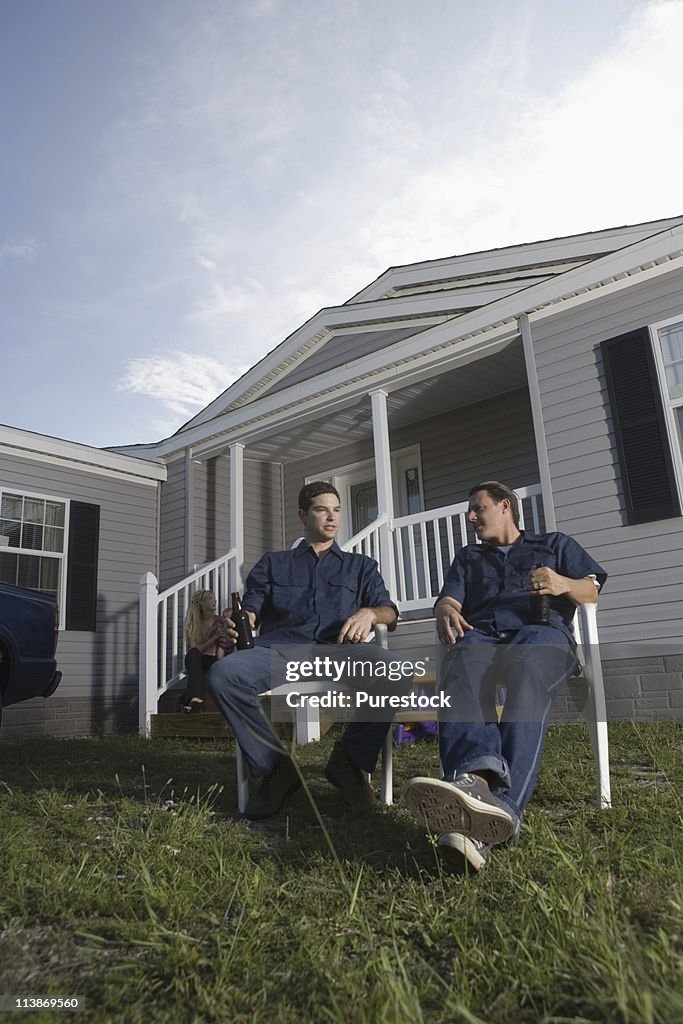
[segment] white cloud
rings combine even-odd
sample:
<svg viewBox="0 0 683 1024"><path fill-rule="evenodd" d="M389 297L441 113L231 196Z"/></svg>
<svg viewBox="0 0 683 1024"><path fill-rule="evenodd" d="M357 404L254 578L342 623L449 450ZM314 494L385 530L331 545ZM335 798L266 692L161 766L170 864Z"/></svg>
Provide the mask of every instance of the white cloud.
<svg viewBox="0 0 683 1024"><path fill-rule="evenodd" d="M196 253L195 258L198 264L205 269L210 270L217 270L218 268L216 263L212 260L206 258Z"/></svg>
<svg viewBox="0 0 683 1024"><path fill-rule="evenodd" d="M362 232L375 261L386 266L467 251L681 214L680 168L683 163L683 137L675 126L683 123L683 3L670 0L650 4L635 13L615 45L556 96L530 98L513 123L496 139L489 138L468 153L454 149L430 170L418 173L395 195L384 200Z"/></svg>
<svg viewBox="0 0 683 1024"><path fill-rule="evenodd" d="M138 394L155 399L177 416L187 419L214 399L246 371L246 366L219 360L206 355L177 352L171 355L134 358L128 364L124 375L116 387L116 391Z"/></svg>
<svg viewBox="0 0 683 1024"><path fill-rule="evenodd" d="M33 238L25 238L20 240L7 240L0 243L0 263L11 260L29 261L35 258L41 247Z"/></svg>

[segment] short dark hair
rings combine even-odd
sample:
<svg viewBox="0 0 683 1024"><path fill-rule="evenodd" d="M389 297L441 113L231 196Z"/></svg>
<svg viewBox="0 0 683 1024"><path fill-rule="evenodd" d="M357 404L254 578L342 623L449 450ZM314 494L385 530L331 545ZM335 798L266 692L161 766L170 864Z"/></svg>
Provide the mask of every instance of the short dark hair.
<svg viewBox="0 0 683 1024"><path fill-rule="evenodd" d="M298 506L300 510L307 512L313 502L313 500L323 494L334 494L339 502L340 496L337 490L331 483L323 481L314 481L304 486L300 491L298 497Z"/></svg>
<svg viewBox="0 0 683 1024"><path fill-rule="evenodd" d="M510 502L514 525L519 529L519 502L516 494L510 487L498 481L486 481L476 485L471 488L468 497L470 497L478 491L485 491L497 504L505 498Z"/></svg>

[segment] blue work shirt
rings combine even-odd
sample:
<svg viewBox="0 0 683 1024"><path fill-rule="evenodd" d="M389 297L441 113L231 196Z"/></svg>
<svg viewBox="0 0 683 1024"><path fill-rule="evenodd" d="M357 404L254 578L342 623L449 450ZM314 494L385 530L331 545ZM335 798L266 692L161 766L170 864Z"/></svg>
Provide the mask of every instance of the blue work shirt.
<svg viewBox="0 0 683 1024"><path fill-rule="evenodd" d="M529 577L534 567L541 564L564 576L575 580L594 575L601 588L607 577L605 570L571 537L558 532L539 535L523 531L520 538L506 553L490 543L470 544L460 549L451 566L438 598L449 597L462 603L462 614L473 627L486 631L494 629L500 632L518 629L530 623L530 604ZM551 597L549 624L561 629L572 640L571 624L577 606L567 597Z"/></svg>
<svg viewBox="0 0 683 1024"><path fill-rule="evenodd" d="M320 559L304 539L295 549L265 554L249 573L242 605L244 609L255 613L261 630L255 642L261 646L300 643L335 643L345 621L362 607L373 608L387 605L395 608L375 561L365 555L342 551L335 541Z"/></svg>

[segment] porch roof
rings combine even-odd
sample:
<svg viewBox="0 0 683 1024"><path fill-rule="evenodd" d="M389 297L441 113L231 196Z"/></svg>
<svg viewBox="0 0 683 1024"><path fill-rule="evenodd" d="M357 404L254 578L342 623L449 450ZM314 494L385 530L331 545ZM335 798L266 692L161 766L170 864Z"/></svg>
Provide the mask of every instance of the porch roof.
<svg viewBox="0 0 683 1024"><path fill-rule="evenodd" d="M385 349L354 353L355 358L292 384L273 391L271 385L282 379L274 364L269 383L263 375L264 365L251 371L240 381L242 399L232 387L222 398L222 411L213 403L179 432L156 446L155 455L168 458L188 448L200 455L240 440L256 458L303 458L312 441L312 420L317 424L321 446L339 445L340 430L348 440L367 435L369 424L364 422L367 392L380 387L391 395L392 416L410 417L411 411L401 412L418 392L426 399L433 390L436 413L440 406L438 377L456 371L450 380L451 407L457 407L459 391L471 402L521 385L519 361L511 350L512 365L502 363L498 374L492 358L518 340L518 317L528 313L531 322L550 316L571 304L588 302L593 298L683 265L683 224L668 221L674 225L650 237L642 237L648 226L641 224L640 237L630 245L503 296L479 308L457 315L435 315L425 330L425 295L399 300L414 303L413 322L415 328ZM308 355L341 317L363 324L363 311L354 303L318 314L317 335L312 321L292 337L291 366L299 366L307 354L301 350L305 334ZM479 368L466 368L484 355L492 378L486 393ZM232 391L236 399L227 410L224 404ZM388 307L398 300L384 299L379 305Z"/></svg>
<svg viewBox="0 0 683 1024"><path fill-rule="evenodd" d="M391 391L387 398L388 426L392 430L526 386L526 376L521 341L516 337L485 360L481 358ZM373 430L370 402L367 393L351 397L342 407L292 416L276 430L269 428L248 438L245 457L266 461L291 462L324 452L350 442L372 438Z"/></svg>

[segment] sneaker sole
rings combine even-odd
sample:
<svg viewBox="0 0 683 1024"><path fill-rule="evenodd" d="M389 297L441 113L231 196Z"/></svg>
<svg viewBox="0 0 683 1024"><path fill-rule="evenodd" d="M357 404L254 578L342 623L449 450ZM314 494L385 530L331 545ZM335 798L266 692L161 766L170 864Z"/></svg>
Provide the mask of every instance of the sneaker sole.
<svg viewBox="0 0 683 1024"><path fill-rule="evenodd" d="M452 872L460 874L465 874L471 871L479 872L486 862L486 855L482 855L470 841L468 837L458 833L440 835L437 845L439 855L444 865Z"/></svg>
<svg viewBox="0 0 683 1024"><path fill-rule="evenodd" d="M407 783L403 794L407 805L414 815L426 824L430 831L440 834L458 832L488 844L498 844L504 842L513 835L515 826L512 817L504 810L478 800L463 791L455 789L450 783L428 778L417 778Z"/></svg>

